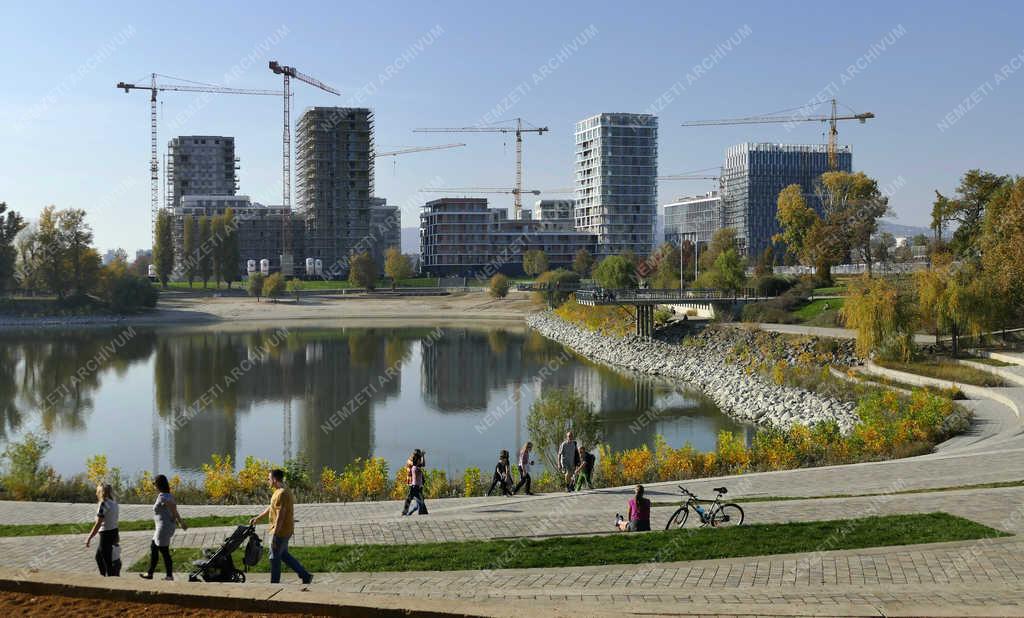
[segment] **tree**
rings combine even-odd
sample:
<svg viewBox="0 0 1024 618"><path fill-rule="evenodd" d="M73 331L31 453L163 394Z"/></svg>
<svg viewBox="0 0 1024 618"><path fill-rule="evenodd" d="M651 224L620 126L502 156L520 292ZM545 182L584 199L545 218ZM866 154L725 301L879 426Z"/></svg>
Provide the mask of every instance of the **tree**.
<svg viewBox="0 0 1024 618"><path fill-rule="evenodd" d="M0 201L0 296L13 287L17 255L15 240L18 235L25 227L25 223L21 215L13 211L9 211L6 203Z"/></svg>
<svg viewBox="0 0 1024 618"><path fill-rule="evenodd" d="M700 269L703 271L710 269L720 254L729 249L737 247L737 231L733 228L720 228L714 234L711 240L700 255Z"/></svg>
<svg viewBox="0 0 1024 618"><path fill-rule="evenodd" d="M884 267L890 263L894 257L893 250L897 244L895 238L891 233L883 232L878 238L873 241L872 246L872 252L874 261Z"/></svg>
<svg viewBox="0 0 1024 618"><path fill-rule="evenodd" d="M214 271L214 257L211 249L212 237L212 231L211 220L204 215L199 217L197 226L198 230L198 239L199 241L197 259L198 275L203 284L204 290Z"/></svg>
<svg viewBox="0 0 1024 618"><path fill-rule="evenodd" d="M550 307L557 307L566 301L572 292L579 284L579 275L572 271L560 269L553 271L548 271L542 274L536 279L535 284L538 289L537 296Z"/></svg>
<svg viewBox="0 0 1024 618"><path fill-rule="evenodd" d="M842 260L845 251L841 243L837 242L835 228L820 220L811 227L805 239L804 248L805 255L803 262L815 268L815 277L819 286L828 286L832 283L831 268Z"/></svg>
<svg viewBox="0 0 1024 618"><path fill-rule="evenodd" d="M681 287L680 274L681 251L670 242L664 242L646 262L654 267L654 271L649 277L650 287L657 289L677 289Z"/></svg>
<svg viewBox="0 0 1024 618"><path fill-rule="evenodd" d="M800 184L791 184L780 192L777 201L777 210L776 217L781 228L781 232L773 236L773 241L784 243L786 255L800 262L806 266L816 265L808 262L807 258L810 252L807 251L806 240L809 233L814 226L821 223L821 217L807 203Z"/></svg>
<svg viewBox="0 0 1024 618"><path fill-rule="evenodd" d="M866 357L876 354L885 358L897 358L904 361L909 360L913 350L913 316L908 297L896 284L885 278L870 278L866 274L852 283L841 313L846 325L857 331L856 348L859 355Z"/></svg>
<svg viewBox="0 0 1024 618"><path fill-rule="evenodd" d="M744 287L746 280L745 270L746 266L745 261L739 254L736 248L729 248L719 254L710 268L703 272L698 281L698 286L704 288L710 288L735 292Z"/></svg>
<svg viewBox="0 0 1024 618"><path fill-rule="evenodd" d="M162 287L166 289L174 268L174 253L171 214L165 209L159 209L155 225L155 237L153 249L153 260L157 277L161 283Z"/></svg>
<svg viewBox="0 0 1024 618"><path fill-rule="evenodd" d="M269 275L263 282L263 295L268 298L275 299L279 298L286 290L286 283L284 278L280 272Z"/></svg>
<svg viewBox="0 0 1024 618"><path fill-rule="evenodd" d="M215 216L211 219L210 226L210 237L208 247L211 258L211 263L212 275L215 283L215 287L219 290L225 269L223 265L226 257L224 250L224 241L226 237L226 231L224 227L224 221L222 216Z"/></svg>
<svg viewBox="0 0 1024 618"><path fill-rule="evenodd" d="M492 297L498 299L505 298L509 291L510 285L508 277L501 273L497 273L489 280L489 292Z"/></svg>
<svg viewBox="0 0 1024 618"><path fill-rule="evenodd" d="M300 294L303 288L303 281L298 278L293 278L287 281L287 290L289 294L294 294L296 303L300 302Z"/></svg>
<svg viewBox="0 0 1024 618"><path fill-rule="evenodd" d="M523 255L523 269L527 275L536 276L548 270L549 266L548 258L544 251L539 249L526 251Z"/></svg>
<svg viewBox="0 0 1024 618"><path fill-rule="evenodd" d="M184 274L190 288L192 287L195 278L198 271L196 261L197 257L196 242L197 231L195 228L196 224L193 215L185 215L183 222L183 257Z"/></svg>
<svg viewBox="0 0 1024 618"><path fill-rule="evenodd" d="M263 293L264 288L265 278L261 272L257 271L249 275L247 283L247 291L249 295L256 298L258 303L260 297Z"/></svg>
<svg viewBox="0 0 1024 618"><path fill-rule="evenodd" d="M372 258L368 252L354 253L349 260L349 282L355 286L364 288L368 290L374 290L377 278L376 265Z"/></svg>
<svg viewBox="0 0 1024 618"><path fill-rule="evenodd" d="M572 266L573 270L582 277L586 277L591 271L594 265L595 260L591 253L586 248L581 248L575 254Z"/></svg>
<svg viewBox="0 0 1024 618"><path fill-rule="evenodd" d="M620 255L612 255L604 258L593 268L592 277L600 287L610 289L620 289L635 288L637 284L636 275L636 269L634 263L624 256Z"/></svg>
<svg viewBox="0 0 1024 618"><path fill-rule="evenodd" d="M411 276L413 272L412 262L409 257L401 253L399 247L391 247L386 251L384 268L385 275L392 279L392 291L396 288L398 280L407 278Z"/></svg>
<svg viewBox="0 0 1024 618"><path fill-rule="evenodd" d="M226 282L229 291L233 282L238 280L240 276L240 249L236 223L233 208L226 208L222 218L222 224L223 236L219 243L220 249L219 253L220 257L218 264L220 277Z"/></svg>
<svg viewBox="0 0 1024 618"><path fill-rule="evenodd" d="M1024 320L1024 178L1018 178L1008 184L991 200L985 213L980 240L982 251L982 267L991 281L992 289L1008 311L1002 317L1006 319L1019 318Z"/></svg>
<svg viewBox="0 0 1024 618"><path fill-rule="evenodd" d="M760 255L754 269L754 276L758 278L766 277L772 275L774 272L774 257L775 251L773 245L768 244Z"/></svg>
<svg viewBox="0 0 1024 618"><path fill-rule="evenodd" d="M71 292L80 295L90 293L98 285L101 261L97 252L90 245L92 241L92 230L85 221L85 211L73 209L59 210L49 205L41 213L38 223L18 243L20 266L24 282L30 283L35 287L48 290L62 300Z"/></svg>
<svg viewBox="0 0 1024 618"><path fill-rule="evenodd" d="M877 181L869 177L862 172L852 173L835 171L822 174L816 190L826 214L825 221L836 233L837 242L847 249L856 253L865 263L868 275L872 275L873 257L871 250L871 238L877 232L879 219L889 213L888 200L879 190Z"/></svg>
<svg viewBox="0 0 1024 618"><path fill-rule="evenodd" d="M941 331L948 331L951 336L952 351L955 356L959 353L959 337L969 331L977 333L982 330L988 310L984 299L986 295L976 282L981 275L973 265L957 265L950 254L938 254L928 269L914 273L920 315L924 321L934 329L938 343Z"/></svg>
<svg viewBox="0 0 1024 618"><path fill-rule="evenodd" d="M557 457L556 450L567 431L573 431L577 443L587 448L593 448L602 438L600 417L594 411L593 405L569 388L544 390L539 398L531 405L527 420L527 429L536 451L540 456L549 470L557 470Z"/></svg>
<svg viewBox="0 0 1024 618"><path fill-rule="evenodd" d="M76 295L83 295L91 291L98 281L98 277L101 260L97 252L91 246L93 239L93 233L91 228L85 221L86 214L84 210L78 209L65 209L58 213L59 231L73 278L73 287Z"/></svg>
<svg viewBox="0 0 1024 618"><path fill-rule="evenodd" d="M951 247L955 255L962 258L977 258L980 254L980 240L986 209L990 202L1011 180L1008 176L1002 176L972 168L963 176L953 198L948 198L937 192L936 207L941 203L941 214L945 220L958 222L959 226L953 234Z"/></svg>

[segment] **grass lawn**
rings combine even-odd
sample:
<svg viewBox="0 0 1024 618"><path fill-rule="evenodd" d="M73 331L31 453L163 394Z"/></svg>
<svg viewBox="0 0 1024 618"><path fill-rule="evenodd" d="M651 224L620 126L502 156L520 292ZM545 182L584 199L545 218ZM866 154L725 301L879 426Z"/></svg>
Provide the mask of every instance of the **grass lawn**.
<svg viewBox="0 0 1024 618"><path fill-rule="evenodd" d="M835 295L842 295L846 294L847 290L846 286L834 286L830 287L823 287L815 288L813 292L814 296Z"/></svg>
<svg viewBox="0 0 1024 618"><path fill-rule="evenodd" d="M944 512L921 515L895 515L854 519L778 524L763 524L721 529L690 529L633 534L616 534L582 537L559 537L540 540L502 540L413 544L409 545L337 545L289 548L290 552L311 572L333 572L433 570L442 571L506 568L532 568L684 561L804 552L825 549L833 550L953 541L1010 536L1005 533ZM186 564L200 555L198 548L171 549L177 564ZM269 571L269 561L263 559L252 571L263 572ZM132 564L131 571L145 570L147 558ZM658 529L665 524L659 521L651 523Z"/></svg>
<svg viewBox="0 0 1024 618"><path fill-rule="evenodd" d="M807 322L817 317L827 311L837 311L843 307L845 299L818 299L810 302L792 313L800 322Z"/></svg>
<svg viewBox="0 0 1024 618"><path fill-rule="evenodd" d="M967 360L978 363L996 367L1001 367L1014 366L1014 364L996 359L984 357L969 356L964 358Z"/></svg>
<svg viewBox="0 0 1024 618"><path fill-rule="evenodd" d="M959 383L990 387L998 387L1007 385L1003 379L987 371L941 359L932 359L932 360L904 362L876 360L876 364L890 369Z"/></svg>
<svg viewBox="0 0 1024 618"><path fill-rule="evenodd" d="M73 534L88 534L93 522L74 523L36 524L14 525L0 525L0 537L10 537ZM243 525L247 525L251 515L240 516L210 516L186 518L185 523L191 528ZM120 521L118 528L122 532L145 530L152 530L154 526L153 519L143 520Z"/></svg>
<svg viewBox="0 0 1024 618"><path fill-rule="evenodd" d="M859 371L854 371L854 374L857 378L875 383L911 391L922 388L929 392L947 397L951 395L953 400L965 400L966 397L961 390L957 388L952 393L948 390L933 386L919 386L880 376Z"/></svg>

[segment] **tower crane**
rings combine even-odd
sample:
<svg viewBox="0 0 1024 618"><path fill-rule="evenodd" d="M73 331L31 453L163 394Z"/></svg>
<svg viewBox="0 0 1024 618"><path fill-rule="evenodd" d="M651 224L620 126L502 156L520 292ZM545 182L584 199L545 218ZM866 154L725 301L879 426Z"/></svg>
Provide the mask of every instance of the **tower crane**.
<svg viewBox="0 0 1024 618"><path fill-rule="evenodd" d="M524 133L534 133L541 135L550 130L546 127L524 127L522 118L515 118L515 126L510 127L494 126L457 127L453 128L424 128L414 129L414 132L474 133L514 133L516 138L516 172L515 185L512 191L514 198L514 217L519 218L522 206L522 137Z"/></svg>
<svg viewBox="0 0 1024 618"><path fill-rule="evenodd" d="M838 121L856 120L863 124L869 119L875 118L875 114L871 112L859 113L854 112L848 115L839 115L837 111L837 99L831 99L831 114L826 116L802 116L798 115L780 116L778 114L798 111L801 107L765 115L727 119L687 121L681 124L685 127L699 126L735 125L750 124L777 123L814 122L829 122L828 153L828 162L830 171L838 168L836 151L838 131L837 127Z"/></svg>
<svg viewBox="0 0 1024 618"><path fill-rule="evenodd" d="M340 95L339 91L328 85L289 66L283 65L273 59L269 64L269 69L274 73L283 76L283 149L282 178L283 184L282 205L286 211L291 209L291 141L290 118L290 101L291 97L290 80L293 78L335 95ZM285 276L294 273L293 257L291 251L291 232L290 217L285 217L282 226L282 250L280 270Z"/></svg>
<svg viewBox="0 0 1024 618"><path fill-rule="evenodd" d="M655 180L662 181L670 181L701 180L719 180L719 176L714 176L708 175L704 176L700 175L682 174L676 174L674 175L658 176Z"/></svg>
<svg viewBox="0 0 1024 618"><path fill-rule="evenodd" d="M170 79L180 81L190 81L169 76L152 73L149 85L123 82L117 82L116 87L123 90L127 93L132 90L150 90L151 134L151 157L150 166L151 188L151 232L155 234L155 223L159 205L158 143L157 138L157 92L164 91L195 92L225 94L258 95L279 95L276 91L266 90L231 88L199 82L191 82L187 84L170 84L158 83L157 78Z"/></svg>
<svg viewBox="0 0 1024 618"><path fill-rule="evenodd" d="M381 157L396 156L406 154L427 151L446 149L463 147L467 145L463 143L454 143L456 144L451 144L403 148L391 151L379 152L375 152L374 157Z"/></svg>

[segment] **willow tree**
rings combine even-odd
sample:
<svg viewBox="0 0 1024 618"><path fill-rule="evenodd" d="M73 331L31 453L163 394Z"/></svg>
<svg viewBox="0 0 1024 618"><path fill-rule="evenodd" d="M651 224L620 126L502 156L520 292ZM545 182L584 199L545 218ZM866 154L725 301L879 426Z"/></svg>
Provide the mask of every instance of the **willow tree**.
<svg viewBox="0 0 1024 618"><path fill-rule="evenodd" d="M896 283L882 277L874 278L864 275L852 283L841 313L846 325L857 331L856 344L857 353L863 357L878 356L884 358L894 358L905 361L909 360L913 350L913 335L914 315L907 296Z"/></svg>
<svg viewBox="0 0 1024 618"><path fill-rule="evenodd" d="M1006 323L1014 319L1024 320L1024 178L1018 178L1003 189L991 202L986 211L981 233L982 265L986 278L990 282L992 291L1001 301L998 305L1001 311L997 317L999 328L1005 328Z"/></svg>

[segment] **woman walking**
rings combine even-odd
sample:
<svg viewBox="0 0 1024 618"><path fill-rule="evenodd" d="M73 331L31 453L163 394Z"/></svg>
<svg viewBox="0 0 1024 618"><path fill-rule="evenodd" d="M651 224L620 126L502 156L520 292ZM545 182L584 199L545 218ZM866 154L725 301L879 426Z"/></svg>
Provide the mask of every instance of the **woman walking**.
<svg viewBox="0 0 1024 618"><path fill-rule="evenodd" d="M98 534L100 538L99 545L95 554L95 559L102 576L119 576L121 565L119 547L118 519L119 507L114 498L113 487L109 484L99 484L96 489L98 507L94 524L89 534L85 544L88 549L93 538Z"/></svg>
<svg viewBox="0 0 1024 618"><path fill-rule="evenodd" d="M509 459L509 454L507 450L500 451L498 462L496 464L491 486L487 492L487 496L490 496L495 487L500 484L501 490L503 495L509 496L513 495L510 489L512 481L511 469Z"/></svg>
<svg viewBox="0 0 1024 618"><path fill-rule="evenodd" d="M406 464L407 474L408 494L403 507L402 516L411 515L410 504L415 499L417 503L417 511L419 515L426 515L428 513L423 494L425 459L425 452L419 449L415 449Z"/></svg>
<svg viewBox="0 0 1024 618"><path fill-rule="evenodd" d="M531 488L530 466L534 463L531 459L533 443L528 441L520 451L518 461L518 465L520 476L520 481L513 490L513 494L517 494L520 489L525 485L525 493L528 495L533 495Z"/></svg>
<svg viewBox="0 0 1024 618"><path fill-rule="evenodd" d="M155 530L150 549L150 559L147 573L139 575L145 579L152 579L158 561L158 557L162 555L166 573L164 581L173 581L173 565L169 547L171 539L176 529L176 525L180 525L183 530L187 530L187 526L180 516L166 476L161 474L154 477L154 486L159 492L154 505L154 514Z"/></svg>

